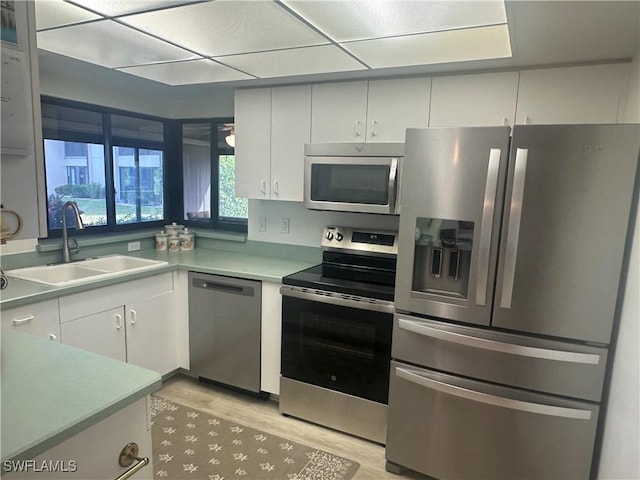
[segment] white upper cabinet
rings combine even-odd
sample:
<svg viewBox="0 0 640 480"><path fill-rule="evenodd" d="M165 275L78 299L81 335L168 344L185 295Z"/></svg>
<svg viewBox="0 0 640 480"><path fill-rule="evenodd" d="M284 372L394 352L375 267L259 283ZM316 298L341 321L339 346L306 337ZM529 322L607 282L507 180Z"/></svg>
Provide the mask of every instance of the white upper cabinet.
<svg viewBox="0 0 640 480"><path fill-rule="evenodd" d="M400 79L334 83L314 85L312 89L312 106L311 143L340 142L404 142L405 129L411 127L428 127L431 78L409 78Z"/></svg>
<svg viewBox="0 0 640 480"><path fill-rule="evenodd" d="M416 78L370 81L368 93L367 124L366 142L405 142L405 128L426 128L428 125L430 105L431 78Z"/></svg>
<svg viewBox="0 0 640 480"><path fill-rule="evenodd" d="M298 201L303 201L304 145L311 142L311 85L289 87L272 88L271 132L271 199L277 200Z"/></svg>
<svg viewBox="0 0 640 480"><path fill-rule="evenodd" d="M271 88L256 89L236 90L234 107L235 113L235 131L236 135L235 154L236 196L244 198L261 199L270 199L270 161L271 139Z"/></svg>
<svg viewBox="0 0 640 480"><path fill-rule="evenodd" d="M513 125L515 120L519 72L514 72L493 73L439 77L435 77L432 82L431 103L429 126L434 127L500 126Z"/></svg>
<svg viewBox="0 0 640 480"><path fill-rule="evenodd" d="M614 64L610 65L585 66L521 71L520 76L516 124L609 124L616 123L620 103L624 96L629 75L629 64Z"/></svg>
<svg viewBox="0 0 640 480"><path fill-rule="evenodd" d="M238 90L235 94L235 118L236 140L235 152L236 172L236 196L254 199L266 199L298 201L303 200L304 145L310 142L311 116L311 85L300 86Z"/></svg>
<svg viewBox="0 0 640 480"><path fill-rule="evenodd" d="M311 133L311 143L342 142L364 142L366 137L366 122L368 81L363 81L332 83L313 85L312 90L312 110Z"/></svg>

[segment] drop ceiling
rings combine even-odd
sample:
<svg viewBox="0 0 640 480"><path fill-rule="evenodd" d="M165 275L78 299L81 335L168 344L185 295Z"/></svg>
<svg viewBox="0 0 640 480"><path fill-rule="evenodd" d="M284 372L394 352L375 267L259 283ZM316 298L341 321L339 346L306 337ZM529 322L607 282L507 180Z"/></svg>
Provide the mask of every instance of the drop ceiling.
<svg viewBox="0 0 640 480"><path fill-rule="evenodd" d="M635 55L640 43L640 2L584 1L501 1L355 0L201 1L146 0L36 0L37 45L42 52L70 59L170 86L205 84L259 84L324 79L338 79L439 72L625 60Z"/></svg>

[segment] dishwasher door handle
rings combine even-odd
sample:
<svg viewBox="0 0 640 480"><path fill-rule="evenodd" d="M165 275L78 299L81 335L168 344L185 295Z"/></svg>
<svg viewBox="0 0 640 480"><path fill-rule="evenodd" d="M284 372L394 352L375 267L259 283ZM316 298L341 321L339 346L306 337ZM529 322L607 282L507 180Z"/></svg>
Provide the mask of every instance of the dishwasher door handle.
<svg viewBox="0 0 640 480"><path fill-rule="evenodd" d="M255 293L254 288L250 286L237 285L211 281L195 278L193 281L193 286L197 288L228 293L248 296L252 297Z"/></svg>

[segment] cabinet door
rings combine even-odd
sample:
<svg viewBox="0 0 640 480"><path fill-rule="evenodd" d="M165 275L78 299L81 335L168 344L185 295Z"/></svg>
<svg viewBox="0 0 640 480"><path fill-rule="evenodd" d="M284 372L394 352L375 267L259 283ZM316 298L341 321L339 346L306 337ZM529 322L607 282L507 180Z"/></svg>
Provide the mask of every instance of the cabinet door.
<svg viewBox="0 0 640 480"><path fill-rule="evenodd" d="M127 362L156 371L162 375L169 373L178 367L176 354L177 348L176 324L177 308L175 294L171 292L149 299L125 305L127 345Z"/></svg>
<svg viewBox="0 0 640 480"><path fill-rule="evenodd" d="M275 200L298 201L303 201L304 145L311 142L311 85L290 87L272 88L271 132L271 199Z"/></svg>
<svg viewBox="0 0 640 480"><path fill-rule="evenodd" d="M312 143L339 142L364 142L366 137L366 114L368 85L366 81L357 81L314 85L312 87L312 106L311 139Z"/></svg>
<svg viewBox="0 0 640 480"><path fill-rule="evenodd" d="M281 323L282 300L279 283L263 282L262 287L261 343L261 390L267 392L274 394L279 394L280 387L281 343L282 321Z"/></svg>
<svg viewBox="0 0 640 480"><path fill-rule="evenodd" d="M270 199L270 153L271 131L271 88L255 89L239 90L235 92L235 130L236 134L235 157L236 189L236 196L257 199Z"/></svg>
<svg viewBox="0 0 640 480"><path fill-rule="evenodd" d="M431 78L412 78L408 79L369 81L368 94L367 131L366 142L405 142L405 128L427 128L429 120Z"/></svg>
<svg viewBox="0 0 640 480"><path fill-rule="evenodd" d="M124 310L121 306L110 310L76 319L62 324L61 329L62 343L74 346L102 355L126 362L125 323Z"/></svg>
<svg viewBox="0 0 640 480"><path fill-rule="evenodd" d="M629 74L629 64L616 64L612 65L587 66L521 71L516 122L520 124L606 124L616 123L620 100L623 98Z"/></svg>
<svg viewBox="0 0 640 480"><path fill-rule="evenodd" d="M441 77L434 78L432 85L430 118L429 127L501 126L514 125L518 87L519 72L495 73Z"/></svg>
<svg viewBox="0 0 640 480"><path fill-rule="evenodd" d="M59 319L58 298L48 300L2 311L2 328L13 328L19 331L45 337L55 341L60 341L60 324Z"/></svg>

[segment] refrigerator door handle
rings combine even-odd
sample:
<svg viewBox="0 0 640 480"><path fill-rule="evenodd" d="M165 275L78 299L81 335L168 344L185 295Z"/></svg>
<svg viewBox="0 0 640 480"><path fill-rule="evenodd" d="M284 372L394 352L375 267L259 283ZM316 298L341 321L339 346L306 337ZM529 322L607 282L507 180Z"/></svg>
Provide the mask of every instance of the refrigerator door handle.
<svg viewBox="0 0 640 480"><path fill-rule="evenodd" d="M477 272L476 295L476 304L482 306L486 304L486 300L488 279L491 241L493 221L499 168L500 164L501 149L490 149L486 182L479 243Z"/></svg>
<svg viewBox="0 0 640 480"><path fill-rule="evenodd" d="M496 406L502 408L507 408L520 411L543 415L581 420L591 420L592 414L590 410L577 409L537 403L507 398L473 390L454 385L429 378L400 367L395 367L395 375L398 377L418 385L468 400Z"/></svg>
<svg viewBox="0 0 640 480"><path fill-rule="evenodd" d="M528 149L518 149L516 151L513 186L508 223L508 233L507 237L500 307L508 309L511 308L511 304L513 291L520 226L522 209L528 153Z"/></svg>
<svg viewBox="0 0 640 480"><path fill-rule="evenodd" d="M398 327L404 330L444 341L451 342L474 348L478 348L502 353L540 359L583 364L599 365L601 356L597 354L584 353L550 349L514 344L481 338L432 327L421 322L417 322L406 319L398 318Z"/></svg>

